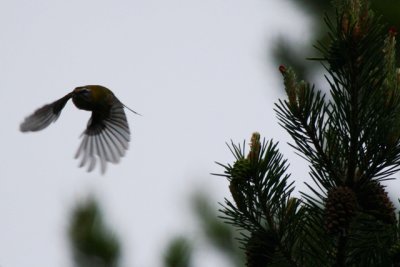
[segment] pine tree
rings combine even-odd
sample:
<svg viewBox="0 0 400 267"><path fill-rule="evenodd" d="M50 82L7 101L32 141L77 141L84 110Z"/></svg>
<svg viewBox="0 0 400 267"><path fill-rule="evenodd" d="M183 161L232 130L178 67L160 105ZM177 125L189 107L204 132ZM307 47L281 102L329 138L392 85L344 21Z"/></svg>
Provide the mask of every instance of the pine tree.
<svg viewBox="0 0 400 267"><path fill-rule="evenodd" d="M306 183L308 191L303 193L301 198L292 197L294 186L287 171L288 165L275 142L262 140L258 133L254 133L250 142L250 151L246 153L246 145L231 143L229 147L235 158L234 164L220 164L224 169L224 173L219 175L227 178L232 199L226 198L221 210L223 219L241 230L242 236L240 240L247 257L247 267L277 266L400 266L399 220L394 207L382 182L393 178L400 168L400 73L396 67L396 29L384 27L381 19L372 12L367 1L359 0L338 0L334 2L336 10L335 20L327 16L325 20L328 29L329 45L320 43L317 47L322 56L314 59L321 62L327 73L326 78L329 85L329 94L325 95L308 82L299 81L294 70L290 67L280 66L288 99L277 102L275 110L281 126L289 133L293 140L291 145L299 155L308 161L310 181Z"/></svg>

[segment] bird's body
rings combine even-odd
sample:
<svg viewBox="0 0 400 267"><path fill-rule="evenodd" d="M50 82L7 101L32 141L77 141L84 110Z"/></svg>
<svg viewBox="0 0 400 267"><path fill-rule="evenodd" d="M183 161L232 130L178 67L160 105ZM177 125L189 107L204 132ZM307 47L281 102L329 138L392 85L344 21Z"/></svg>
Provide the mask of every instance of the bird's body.
<svg viewBox="0 0 400 267"><path fill-rule="evenodd" d="M130 131L124 110L124 106L112 92L108 88L98 85L89 85L78 87L68 94L56 101L36 110L32 115L28 116L20 126L20 130L23 132L42 130L57 120L62 110L71 97L75 106L80 109L93 112L83 136L83 139L75 157L77 158L81 157L80 167L87 165L88 171L92 171L99 159L102 173L104 173L106 168L106 162L118 163L120 159L128 148L130 137Z"/></svg>

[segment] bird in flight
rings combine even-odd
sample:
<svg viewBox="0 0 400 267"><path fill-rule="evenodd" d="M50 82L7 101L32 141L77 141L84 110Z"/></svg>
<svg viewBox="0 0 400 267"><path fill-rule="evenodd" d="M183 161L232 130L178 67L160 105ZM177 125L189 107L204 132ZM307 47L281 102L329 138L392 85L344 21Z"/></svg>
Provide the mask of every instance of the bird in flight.
<svg viewBox="0 0 400 267"><path fill-rule="evenodd" d="M83 138L74 158L80 158L80 167L87 166L87 171L91 172L95 167L98 160L100 163L101 174L104 174L106 170L106 163L110 162L115 164L119 162L120 158L124 156L129 145L130 137L130 131L126 116L124 111L124 107L136 114L141 115L127 107L106 87L98 85L88 85L75 88L72 92L59 99L38 109L21 123L20 128L21 132L34 132L42 130L57 120L67 102L71 99L77 108L92 112L86 128L82 135Z"/></svg>

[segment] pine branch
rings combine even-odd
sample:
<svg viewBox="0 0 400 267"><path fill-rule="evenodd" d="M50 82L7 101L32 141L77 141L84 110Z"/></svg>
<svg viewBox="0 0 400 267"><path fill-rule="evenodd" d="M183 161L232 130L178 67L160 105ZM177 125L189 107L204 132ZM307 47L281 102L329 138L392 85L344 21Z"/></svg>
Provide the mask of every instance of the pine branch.
<svg viewBox="0 0 400 267"><path fill-rule="evenodd" d="M314 88L306 84L302 87L301 83L297 82L294 74L291 69L282 71L285 80L291 80L290 85L292 88L286 90L293 94L292 101L284 101L280 100L275 110L280 121L281 126L285 128L294 140L296 145L292 145L300 154L303 157L319 170L318 180L324 187L329 188L336 184L340 184L342 175L338 165L334 163L332 159L327 152L333 149L327 151L326 147L327 143L325 139L327 128L329 124L327 117L330 112L329 105L325 103L325 96L319 92L315 92Z"/></svg>
<svg viewBox="0 0 400 267"><path fill-rule="evenodd" d="M339 237L338 246L338 251L336 255L336 261L334 265L332 266L337 267L342 267L346 266L346 250L347 240L347 236L342 235Z"/></svg>
<svg viewBox="0 0 400 267"><path fill-rule="evenodd" d="M379 19L369 9L369 5L364 0L337 0L337 20L324 19L329 29L330 45L319 45L322 63L327 72L326 79L331 89L327 97L308 83L297 80L296 75L292 69L280 65L279 69L283 76L288 100L279 100L275 108L281 126L290 134L294 141L291 145L299 155L309 162L311 182L305 183L310 192L302 192L303 201L291 198L294 184L288 183L287 167L273 142L258 143L259 135L253 135L250 153L245 157L244 146L232 144L231 150L236 160L233 165L222 165L225 169L223 176L229 180L233 203L226 198L222 211L226 221L246 231L241 241L247 253L248 267L261 266L313 266L397 266L400 258L399 226L394 206L381 182L400 170L400 76L395 63L396 34L392 29L385 33Z"/></svg>
<svg viewBox="0 0 400 267"><path fill-rule="evenodd" d="M228 180L234 203L227 199L221 210L223 214L222 218L228 223L233 224L251 235L243 235L242 242L247 252L248 263L255 261L273 262L280 258L292 266L298 266L292 254L292 248L297 241L296 237L300 219L300 202L289 196L293 190L293 183L288 183L287 164L277 149L277 144L271 142L260 142L259 134L255 133L252 138L250 152L245 157L245 151L239 146L233 144L231 149L237 161L232 166L226 164L224 174Z"/></svg>

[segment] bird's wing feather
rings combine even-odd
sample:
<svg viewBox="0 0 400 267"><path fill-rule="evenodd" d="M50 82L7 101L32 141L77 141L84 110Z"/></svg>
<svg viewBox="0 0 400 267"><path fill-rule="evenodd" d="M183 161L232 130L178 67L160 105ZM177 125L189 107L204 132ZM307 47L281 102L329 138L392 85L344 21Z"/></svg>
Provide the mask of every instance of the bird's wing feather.
<svg viewBox="0 0 400 267"><path fill-rule="evenodd" d="M23 132L34 131L38 131L43 129L50 125L51 123L56 121L61 113L62 110L70 98L71 98L72 94L71 93L52 103L46 105L36 110L34 113L24 119L20 126L20 130Z"/></svg>
<svg viewBox="0 0 400 267"><path fill-rule="evenodd" d="M123 157L129 146L130 136L130 131L123 105L116 97L108 114L104 114L94 111L83 134L83 139L74 158L81 158L80 167L87 166L89 172L93 170L98 159L100 161L101 171L103 174L106 169L106 162L118 163L121 157Z"/></svg>

